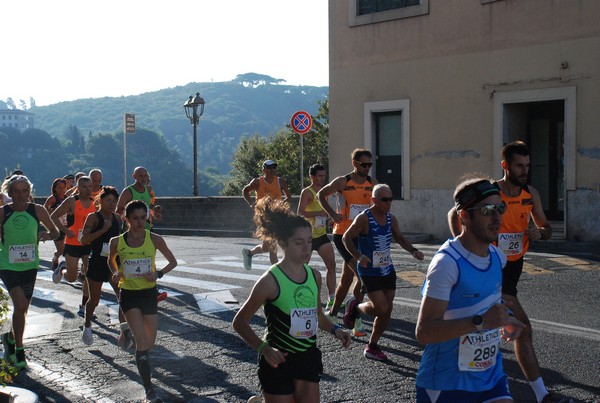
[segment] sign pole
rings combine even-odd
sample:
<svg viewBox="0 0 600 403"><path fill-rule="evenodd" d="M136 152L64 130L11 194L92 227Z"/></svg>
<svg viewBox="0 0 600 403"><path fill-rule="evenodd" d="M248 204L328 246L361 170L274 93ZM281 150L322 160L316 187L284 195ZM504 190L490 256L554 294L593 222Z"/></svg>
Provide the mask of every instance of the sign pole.
<svg viewBox="0 0 600 403"><path fill-rule="evenodd" d="M303 172L304 174L303 167L303 136L302 134L298 135L300 136L300 189L304 189L304 185L303 180L304 179Z"/></svg>
<svg viewBox="0 0 600 403"><path fill-rule="evenodd" d="M303 156L303 135L307 133L311 129L312 125L312 119L311 115L306 112L301 110L296 112L292 116L291 121L291 125L293 130L300 135L300 181L301 189L303 189L304 185Z"/></svg>

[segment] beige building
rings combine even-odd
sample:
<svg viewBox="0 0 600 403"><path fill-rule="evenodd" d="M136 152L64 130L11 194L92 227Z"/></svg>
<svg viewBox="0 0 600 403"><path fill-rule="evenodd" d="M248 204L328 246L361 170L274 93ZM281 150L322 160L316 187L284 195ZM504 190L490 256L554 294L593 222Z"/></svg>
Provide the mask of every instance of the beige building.
<svg viewBox="0 0 600 403"><path fill-rule="evenodd" d="M34 127L34 114L26 111L15 109L0 109L0 132L3 127L11 127L17 129L22 132L27 129Z"/></svg>
<svg viewBox="0 0 600 403"><path fill-rule="evenodd" d="M499 179L502 175L500 150L507 142L519 139L528 143L532 152L531 182L540 192L546 213L564 237L573 240L600 240L600 195L596 187L600 184L600 0L329 0L330 42L330 177L338 176L351 170L350 153L357 146L369 147L375 155L372 175L391 186L396 198L392 208L405 232L428 232L439 239L450 236L445 215L452 204L452 192L460 175L471 172L480 172Z"/></svg>

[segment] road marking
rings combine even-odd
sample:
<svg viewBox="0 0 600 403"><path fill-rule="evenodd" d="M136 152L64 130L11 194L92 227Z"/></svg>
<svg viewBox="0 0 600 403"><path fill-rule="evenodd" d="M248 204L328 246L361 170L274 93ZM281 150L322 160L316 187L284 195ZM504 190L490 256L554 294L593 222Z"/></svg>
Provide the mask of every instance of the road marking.
<svg viewBox="0 0 600 403"><path fill-rule="evenodd" d="M523 267L523 271L531 275L550 274L554 274L552 271L544 269L544 268L537 266L527 262L524 262Z"/></svg>
<svg viewBox="0 0 600 403"><path fill-rule="evenodd" d="M554 334L558 333L563 335L587 339L594 341L600 341L600 330L576 326L557 322L534 319L530 318L531 322L537 325L536 329L550 332L550 333ZM410 298L394 297L394 304L397 305L416 308L420 308L420 300L408 299Z"/></svg>
<svg viewBox="0 0 600 403"><path fill-rule="evenodd" d="M210 293L194 294L196 300L201 313L213 313L233 310L239 308L239 303L233 296L230 291L226 290L227 291L214 292Z"/></svg>
<svg viewBox="0 0 600 403"><path fill-rule="evenodd" d="M402 272L397 272L398 277L399 277L403 280L408 282L415 286L421 286L423 283L425 279L425 274L419 271L400 271Z"/></svg>

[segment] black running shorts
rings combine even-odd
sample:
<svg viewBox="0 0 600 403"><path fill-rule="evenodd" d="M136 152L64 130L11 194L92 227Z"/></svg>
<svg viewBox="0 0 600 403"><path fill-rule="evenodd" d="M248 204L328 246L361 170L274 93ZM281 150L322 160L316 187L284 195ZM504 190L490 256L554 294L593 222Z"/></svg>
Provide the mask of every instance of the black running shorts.
<svg viewBox="0 0 600 403"><path fill-rule="evenodd" d="M260 355L258 374L262 389L268 394L279 395L290 395L294 393L294 379L302 380L316 383L320 382L320 374L322 370L322 358L321 351L315 346L304 352L294 353L289 353L286 357L286 361L275 368L271 367L264 357Z"/></svg>
<svg viewBox="0 0 600 403"><path fill-rule="evenodd" d="M346 248L342 240L342 235L338 234L334 234L333 236L333 240L336 247L336 248L342 257L345 263L350 263L350 262L353 258L353 257ZM355 238L352 240L357 247L358 244L358 238Z"/></svg>
<svg viewBox="0 0 600 403"><path fill-rule="evenodd" d="M0 277L9 293L12 289L16 287L20 287L23 289L25 297L29 300L32 298L33 292L35 286L37 275L38 269L31 269L26 271L4 270L0 270Z"/></svg>
<svg viewBox="0 0 600 403"><path fill-rule="evenodd" d="M502 292L509 295L517 297L517 284L519 280L522 273L523 267L523 256L521 258L515 261L507 261L506 265L503 270L502 285Z"/></svg>
<svg viewBox="0 0 600 403"><path fill-rule="evenodd" d="M388 275L384 276L361 276L360 278L362 281L363 287L365 287L367 293L378 291L387 290L396 290L396 285L397 277L396 273L393 269Z"/></svg>
<svg viewBox="0 0 600 403"><path fill-rule="evenodd" d="M133 308L141 309L142 315L152 315L157 314L157 288L155 287L141 290L133 290L121 289L119 295L119 301L121 308L124 313Z"/></svg>
<svg viewBox="0 0 600 403"><path fill-rule="evenodd" d="M312 251L318 251L319 248L324 245L330 243L330 241L327 235L325 234L317 238L313 238L312 241Z"/></svg>
<svg viewBox="0 0 600 403"><path fill-rule="evenodd" d="M91 245L82 246L65 244L64 249L63 256L67 256L68 255L72 257L80 258L84 256L88 256L90 254L91 250Z"/></svg>

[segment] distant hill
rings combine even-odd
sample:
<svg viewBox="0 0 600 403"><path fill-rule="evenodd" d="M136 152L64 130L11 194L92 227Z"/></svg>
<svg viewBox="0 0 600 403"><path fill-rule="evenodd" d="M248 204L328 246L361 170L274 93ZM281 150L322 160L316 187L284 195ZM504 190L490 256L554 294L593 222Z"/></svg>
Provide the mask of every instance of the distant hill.
<svg viewBox="0 0 600 403"><path fill-rule="evenodd" d="M211 167L220 174L229 174L231 157L242 136L249 136L257 133L264 136L269 136L289 124L290 117L296 110L304 110L315 115L318 110L317 101L327 99L328 87L295 86L285 85L283 80L253 73L240 74L234 80L226 82L194 83L133 96L96 98L64 102L46 106L35 106L28 110L35 114L35 126L57 137L64 137L70 126L76 126L83 135L103 133L123 134L123 113L135 113L137 128L155 131L165 136L168 147L178 151L185 164L191 169L193 158L193 129L185 114L183 106L189 96L199 92L206 102L204 113L198 127L198 159L199 171Z"/></svg>

